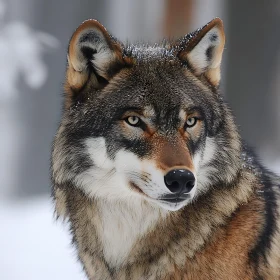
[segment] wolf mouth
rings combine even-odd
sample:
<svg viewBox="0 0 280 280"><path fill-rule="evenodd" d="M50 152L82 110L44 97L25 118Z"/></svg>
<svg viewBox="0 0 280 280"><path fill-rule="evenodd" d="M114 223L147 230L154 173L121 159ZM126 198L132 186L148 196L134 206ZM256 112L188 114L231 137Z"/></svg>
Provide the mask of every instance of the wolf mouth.
<svg viewBox="0 0 280 280"><path fill-rule="evenodd" d="M166 195L163 197L159 199L158 200L170 203L179 203L187 200L191 198L190 194L182 194L178 196L170 195Z"/></svg>
<svg viewBox="0 0 280 280"><path fill-rule="evenodd" d="M167 194L157 199L152 198L148 196L145 192L143 192L139 186L133 182L130 182L130 187L135 191L138 193L150 198L153 200L156 200L169 203L173 203L177 204L185 201L191 198L191 195L188 193L182 193L178 195L171 194Z"/></svg>

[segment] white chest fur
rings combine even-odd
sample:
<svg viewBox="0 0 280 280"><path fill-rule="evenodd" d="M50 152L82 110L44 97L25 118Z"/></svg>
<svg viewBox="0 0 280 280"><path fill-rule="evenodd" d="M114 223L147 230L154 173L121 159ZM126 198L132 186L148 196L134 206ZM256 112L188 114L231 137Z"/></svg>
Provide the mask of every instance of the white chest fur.
<svg viewBox="0 0 280 280"><path fill-rule="evenodd" d="M161 209L152 207L142 200L141 199L133 200L134 200L127 203L128 204L120 203L111 204L103 202L98 202L98 206L101 219L101 227L98 229L99 233L99 237L102 243L104 258L110 266L115 268L121 266L126 260L129 254L133 249L134 244L147 233L154 228L158 221L165 216L166 212Z"/></svg>

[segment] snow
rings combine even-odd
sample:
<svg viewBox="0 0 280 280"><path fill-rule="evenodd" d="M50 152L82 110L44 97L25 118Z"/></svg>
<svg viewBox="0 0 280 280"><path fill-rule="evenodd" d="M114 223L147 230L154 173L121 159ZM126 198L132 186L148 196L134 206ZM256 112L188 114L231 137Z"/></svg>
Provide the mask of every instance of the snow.
<svg viewBox="0 0 280 280"><path fill-rule="evenodd" d="M44 84L47 78L48 70L43 58L43 53L58 48L59 42L55 37L47 33L34 30L23 22L13 21L4 24L2 21L6 11L5 3L0 0L0 88L1 92L0 96L0 100L9 100L16 97L18 90L17 86L20 79L23 79L26 84L31 88L38 89Z"/></svg>
<svg viewBox="0 0 280 280"><path fill-rule="evenodd" d="M38 198L31 201L11 202L9 203L0 201L0 219L1 223L0 238L0 279L7 280L16 280L20 279L27 280L48 280L52 279L83 280L85 277L80 264L77 260L74 248L71 244L71 238L67 231L67 225L55 220L53 216L53 209L50 198Z"/></svg>

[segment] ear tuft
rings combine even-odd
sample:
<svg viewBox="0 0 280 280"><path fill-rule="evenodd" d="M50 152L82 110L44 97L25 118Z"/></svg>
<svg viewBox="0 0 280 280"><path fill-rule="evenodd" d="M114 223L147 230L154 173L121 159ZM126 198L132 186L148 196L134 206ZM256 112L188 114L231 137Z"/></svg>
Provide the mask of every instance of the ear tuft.
<svg viewBox="0 0 280 280"><path fill-rule="evenodd" d="M225 38L222 21L217 17L210 22L202 28L191 34L187 35L183 38L179 44L179 50L178 54L179 59L187 63L196 76L204 75L211 84L218 87L220 80L220 66L225 42Z"/></svg>
<svg viewBox="0 0 280 280"><path fill-rule="evenodd" d="M74 33L69 43L68 56L67 82L69 87L78 90L82 88L85 85L89 78L92 85L96 88L102 87L104 83L106 83L124 63L122 57L122 48L120 43L113 39L104 27L97 20L87 20L80 25Z"/></svg>

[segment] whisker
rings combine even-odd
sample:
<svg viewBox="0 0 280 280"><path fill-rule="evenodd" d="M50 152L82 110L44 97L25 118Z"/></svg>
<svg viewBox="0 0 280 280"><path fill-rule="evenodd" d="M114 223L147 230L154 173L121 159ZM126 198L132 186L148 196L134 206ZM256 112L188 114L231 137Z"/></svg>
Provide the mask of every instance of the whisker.
<svg viewBox="0 0 280 280"><path fill-rule="evenodd" d="M116 172L115 169L110 169L107 173L103 174L105 175L103 176L94 182L98 183L97 184L101 182L102 182L102 185L98 186L99 187L103 185L104 184L109 181Z"/></svg>
<svg viewBox="0 0 280 280"><path fill-rule="evenodd" d="M150 180L148 177L142 176L143 175L135 172L133 173L134 172L129 172L128 174L138 180L144 181L145 182L149 182Z"/></svg>
<svg viewBox="0 0 280 280"><path fill-rule="evenodd" d="M149 176L143 174L135 171L128 171L129 174L134 175L140 178L144 178L150 180Z"/></svg>

